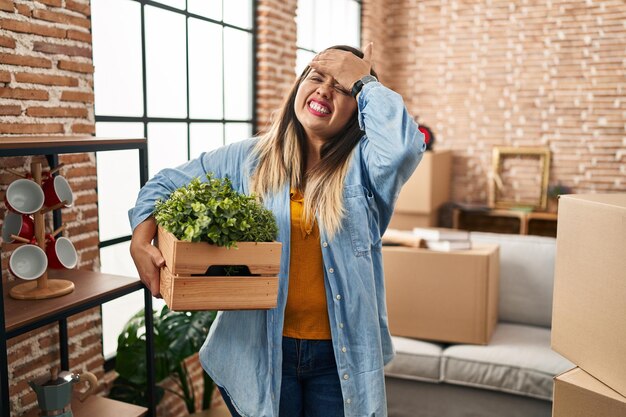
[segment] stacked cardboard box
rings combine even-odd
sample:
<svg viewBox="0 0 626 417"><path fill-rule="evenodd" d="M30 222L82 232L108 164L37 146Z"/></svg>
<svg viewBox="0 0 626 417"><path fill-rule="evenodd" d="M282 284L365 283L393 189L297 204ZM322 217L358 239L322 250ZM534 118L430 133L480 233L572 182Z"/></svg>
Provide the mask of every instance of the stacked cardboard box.
<svg viewBox="0 0 626 417"><path fill-rule="evenodd" d="M389 227L396 229L410 230L414 227L432 227L437 226L437 212L440 206L450 200L450 195L452 160L452 151L447 150L443 151L429 151L425 152L421 161L416 170L404 186L398 198L393 216Z"/></svg>
<svg viewBox="0 0 626 417"><path fill-rule="evenodd" d="M562 195L559 202L552 334L552 348L581 368L559 376L555 380L554 416L625 417L626 391L626 194ZM585 412L583 407L577 407L574 398L588 402L591 411Z"/></svg>
<svg viewBox="0 0 626 417"><path fill-rule="evenodd" d="M474 245L473 249L453 252L437 252L422 248L391 246L383 246L383 252L389 327L391 335L446 342L482 344L488 344L496 325L498 313L499 265L499 246L486 245Z"/></svg>
<svg viewBox="0 0 626 417"><path fill-rule="evenodd" d="M626 416L626 398L610 388L586 372L579 368L575 368L555 377L553 411L553 417L621 417Z"/></svg>

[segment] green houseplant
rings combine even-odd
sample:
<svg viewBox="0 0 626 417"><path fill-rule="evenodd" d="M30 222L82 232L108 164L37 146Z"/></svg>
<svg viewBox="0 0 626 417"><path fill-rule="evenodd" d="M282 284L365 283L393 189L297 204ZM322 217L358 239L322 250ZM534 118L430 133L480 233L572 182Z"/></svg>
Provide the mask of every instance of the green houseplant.
<svg viewBox="0 0 626 417"><path fill-rule="evenodd" d="M204 310L265 309L275 307L277 302L281 250L282 244L276 241L278 229L274 215L253 197L234 191L229 178L219 179L208 173L205 182L196 177L188 184L175 190L166 201L158 201L155 205L154 216L158 225L157 236L158 246L165 260L165 265L160 272L160 291L167 305L173 310L191 311Z"/></svg>
<svg viewBox="0 0 626 417"><path fill-rule="evenodd" d="M231 247L236 247L236 242L269 242L276 239L278 231L277 225L273 213L261 205L254 196L248 196L233 190L231 182L228 178L220 179L214 177L212 173L207 173L207 181L203 182L198 178L193 179L188 185L179 188L173 192L167 200L156 202L154 216L157 223L180 240L192 242L202 241L220 246Z"/></svg>
<svg viewBox="0 0 626 417"><path fill-rule="evenodd" d="M173 312L165 306L159 312L154 311L153 317L154 325L154 353L156 380L159 384L170 375L180 390L171 392L183 399L189 413L196 412L195 406L196 398L184 360L200 350L217 312L211 311L183 312ZM108 397L125 402L147 407L147 372L145 358L146 353L145 328L145 317L143 309L130 319L119 336L115 368L118 375ZM204 388L203 392L202 409L209 408L214 385L207 374L203 372ZM157 386L157 403L163 398L165 391L163 387Z"/></svg>

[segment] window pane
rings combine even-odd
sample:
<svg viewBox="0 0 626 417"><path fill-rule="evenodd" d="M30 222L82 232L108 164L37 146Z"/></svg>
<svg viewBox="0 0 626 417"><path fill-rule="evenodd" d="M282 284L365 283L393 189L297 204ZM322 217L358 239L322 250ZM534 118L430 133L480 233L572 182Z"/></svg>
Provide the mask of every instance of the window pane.
<svg viewBox="0 0 626 417"><path fill-rule="evenodd" d="M251 118L252 93L252 65L251 61L252 45L252 35L246 32L230 28L224 28L224 48L225 64L224 62L225 116L226 119L240 119L247 120Z"/></svg>
<svg viewBox="0 0 626 417"><path fill-rule="evenodd" d="M97 115L139 116L143 115L141 44L140 3L116 0L92 0L93 50L93 61L96 69L94 73L95 109Z"/></svg>
<svg viewBox="0 0 626 417"><path fill-rule="evenodd" d="M242 140L249 139L252 135L252 123L227 123L225 126L225 143L228 144L234 143Z"/></svg>
<svg viewBox="0 0 626 417"><path fill-rule="evenodd" d="M132 293L103 304L102 305L102 332L103 354L106 361L116 355L117 345L117 340L128 320L143 308L144 300L144 296L143 291L137 291ZM111 248L101 248L101 258L104 267L105 257L108 259L113 259L115 255L106 253L111 252Z"/></svg>
<svg viewBox="0 0 626 417"><path fill-rule="evenodd" d="M134 315L142 309L144 305L144 291L137 291L103 304L102 305L102 322L103 352L105 359L109 359L115 355L117 347L117 339L127 321ZM129 252L130 242L124 242L119 244L100 249L101 267L101 272L109 274L138 277L138 275ZM164 304L163 300L153 298L153 308L159 310Z"/></svg>
<svg viewBox="0 0 626 417"><path fill-rule="evenodd" d="M356 47L361 47L360 31L361 9L360 4L352 0L347 0L346 3L345 18L343 27L342 43Z"/></svg>
<svg viewBox="0 0 626 417"><path fill-rule="evenodd" d="M304 69L311 61L315 55L316 54L304 50L298 49L297 51L296 62L296 75L300 75Z"/></svg>
<svg viewBox="0 0 626 417"><path fill-rule="evenodd" d="M224 0L224 22L240 27L248 29L252 27L252 0Z"/></svg>
<svg viewBox="0 0 626 417"><path fill-rule="evenodd" d="M223 135L223 127L222 123L192 123L190 126L190 158L192 159L198 157L203 152L207 152L218 148L224 144Z"/></svg>
<svg viewBox="0 0 626 417"><path fill-rule="evenodd" d="M140 186L139 159L138 150L122 150L118 151L96 152L97 170L99 237L101 241L129 235L131 234L127 211L134 205ZM96 127L96 135L102 137L118 137L129 138L144 137L143 125L139 123L111 123L97 122Z"/></svg>
<svg viewBox="0 0 626 417"><path fill-rule="evenodd" d="M170 6L176 8L183 10L185 9L185 0L154 0L155 2Z"/></svg>
<svg viewBox="0 0 626 417"><path fill-rule="evenodd" d="M188 11L192 13L216 20L222 20L222 0L188 0Z"/></svg>
<svg viewBox="0 0 626 417"><path fill-rule="evenodd" d="M315 3L314 34L314 51L320 51L328 47L333 45L332 38L336 28L342 26L343 22L338 26L334 27L332 26L334 9L331 0L316 0Z"/></svg>
<svg viewBox="0 0 626 417"><path fill-rule="evenodd" d="M189 21L189 66L190 88L190 118L223 119L222 52L222 26L192 18Z"/></svg>
<svg viewBox="0 0 626 417"><path fill-rule="evenodd" d="M314 14L314 4L313 0L299 0L298 2L296 19L297 29L297 46L301 48L310 49L314 49L314 37L313 28L315 15Z"/></svg>
<svg viewBox="0 0 626 417"><path fill-rule="evenodd" d="M150 178L162 169L175 167L187 161L187 125L184 123L148 123L148 149L149 173Z"/></svg>
<svg viewBox="0 0 626 417"><path fill-rule="evenodd" d="M185 16L180 14L145 5L146 35L146 67L147 79L148 115L154 117L186 117L187 113L186 96L186 49Z"/></svg>
<svg viewBox="0 0 626 417"><path fill-rule="evenodd" d="M102 311L103 353L106 359L115 355L117 347L117 339L123 328L127 320L140 310L143 306L143 291L137 291L102 305ZM129 252L130 242L126 242L100 249L101 267L101 272L109 274L137 277L139 277Z"/></svg>

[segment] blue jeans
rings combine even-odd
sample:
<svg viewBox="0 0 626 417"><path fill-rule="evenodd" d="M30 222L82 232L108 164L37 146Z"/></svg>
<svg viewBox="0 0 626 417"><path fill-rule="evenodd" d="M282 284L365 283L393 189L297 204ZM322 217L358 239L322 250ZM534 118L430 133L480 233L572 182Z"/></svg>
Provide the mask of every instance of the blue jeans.
<svg viewBox="0 0 626 417"><path fill-rule="evenodd" d="M331 340L306 340L283 337L283 359L279 417L344 417L343 398ZM233 417L239 417L227 395L222 388L218 387L230 412Z"/></svg>

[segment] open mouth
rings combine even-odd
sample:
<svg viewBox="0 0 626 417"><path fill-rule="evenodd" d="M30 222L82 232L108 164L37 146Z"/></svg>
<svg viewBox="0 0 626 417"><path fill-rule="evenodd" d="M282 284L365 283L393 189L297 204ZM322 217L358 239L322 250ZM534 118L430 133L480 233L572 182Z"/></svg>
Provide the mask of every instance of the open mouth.
<svg viewBox="0 0 626 417"><path fill-rule="evenodd" d="M316 100L310 100L307 107L312 114L323 117L325 116L329 116L332 112L329 106L324 103L320 102Z"/></svg>

